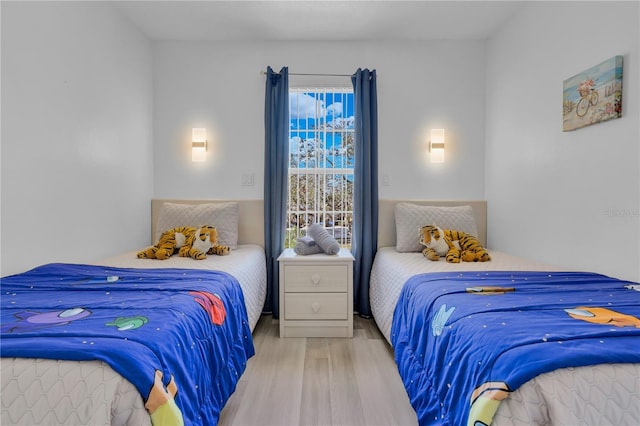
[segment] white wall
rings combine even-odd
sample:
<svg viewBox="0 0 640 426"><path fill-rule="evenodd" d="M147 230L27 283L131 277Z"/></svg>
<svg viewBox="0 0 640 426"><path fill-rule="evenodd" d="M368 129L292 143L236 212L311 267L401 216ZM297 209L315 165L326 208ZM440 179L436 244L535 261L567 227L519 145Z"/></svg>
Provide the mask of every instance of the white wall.
<svg viewBox="0 0 640 426"><path fill-rule="evenodd" d="M538 2L529 2L487 45L487 84L486 193L489 209L489 245L497 249L575 269L599 272L627 279L640 280L640 216L639 53L639 2ZM562 132L562 85L564 80L616 55L624 55L623 98L623 117L570 132Z"/></svg>
<svg viewBox="0 0 640 426"><path fill-rule="evenodd" d="M1 258L1 276L16 273L40 264L58 261L80 262L89 261L148 244L150 201L153 189L151 48L148 40L106 2L1 2L2 59Z"/></svg>
<svg viewBox="0 0 640 426"><path fill-rule="evenodd" d="M51 261L87 261L148 244L149 200L153 197L208 198L263 198L264 68L290 66L290 72L352 73L360 66L378 70L380 177L388 176L390 185L380 187L380 198L483 199L489 200L489 244L495 248L578 269L587 269L638 280L639 130L638 115L638 2L529 2L491 41L390 43L223 43L149 42L108 4L101 2L2 2L2 135L1 275ZM624 118L567 133L561 131L562 80L619 53L625 55ZM191 127L206 127L211 145L209 162L198 164L190 162L189 140ZM445 164L430 164L425 150L429 129L443 127L447 130L447 158ZM292 78L291 85L350 85L349 78ZM80 241L86 233L99 240L88 251ZM574 27L595 20L598 29L579 32ZM241 186L242 174L254 174L254 186Z"/></svg>
<svg viewBox="0 0 640 426"><path fill-rule="evenodd" d="M269 65L277 71L286 64L290 73L334 73L351 75L359 67L377 69L378 81L380 176L387 175L390 185L380 187L381 198L483 199L484 193L485 43L480 41L458 42L441 41L408 43L350 43L308 42L272 43L224 42L216 43L162 42L154 43L154 154L155 174L154 185L156 197L211 198L263 198L264 126L264 103L265 77L261 73ZM445 127L447 140L446 164L430 164L425 150L430 129ZM192 127L207 127L210 146L207 163L192 163L190 157L190 133ZM351 86L350 77L310 78L290 76L290 86L320 85ZM255 186L241 186L242 174L254 174Z"/></svg>

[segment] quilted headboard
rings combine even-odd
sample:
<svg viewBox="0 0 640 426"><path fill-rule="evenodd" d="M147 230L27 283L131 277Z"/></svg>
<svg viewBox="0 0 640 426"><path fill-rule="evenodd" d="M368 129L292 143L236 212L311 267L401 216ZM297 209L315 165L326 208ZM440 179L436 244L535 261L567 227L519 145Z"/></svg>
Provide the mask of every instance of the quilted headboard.
<svg viewBox="0 0 640 426"><path fill-rule="evenodd" d="M238 244L255 244L264 247L264 221L263 200L187 200L165 199L151 199L151 235L152 241L156 233L156 224L158 220L160 209L163 203L167 202L179 204L191 204L220 203L237 202L239 209Z"/></svg>
<svg viewBox="0 0 640 426"><path fill-rule="evenodd" d="M426 200L399 200L381 199L379 202L378 243L378 248L388 246L396 246L395 207L397 203L403 202L427 206L457 206L468 205L472 207L474 217L478 233L478 238L482 244L486 246L487 236L487 202L483 200L467 201L448 201Z"/></svg>

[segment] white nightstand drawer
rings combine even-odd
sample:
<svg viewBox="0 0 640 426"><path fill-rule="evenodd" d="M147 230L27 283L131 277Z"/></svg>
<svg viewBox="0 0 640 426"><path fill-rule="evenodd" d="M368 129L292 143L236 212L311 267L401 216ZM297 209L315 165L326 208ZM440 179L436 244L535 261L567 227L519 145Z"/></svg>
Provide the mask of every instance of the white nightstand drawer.
<svg viewBox="0 0 640 426"><path fill-rule="evenodd" d="M346 293L287 293L285 296L285 320L306 319L319 319L346 320L348 317L348 306Z"/></svg>
<svg viewBox="0 0 640 426"><path fill-rule="evenodd" d="M294 292L347 292L348 288L348 265L286 265L284 269L287 293Z"/></svg>

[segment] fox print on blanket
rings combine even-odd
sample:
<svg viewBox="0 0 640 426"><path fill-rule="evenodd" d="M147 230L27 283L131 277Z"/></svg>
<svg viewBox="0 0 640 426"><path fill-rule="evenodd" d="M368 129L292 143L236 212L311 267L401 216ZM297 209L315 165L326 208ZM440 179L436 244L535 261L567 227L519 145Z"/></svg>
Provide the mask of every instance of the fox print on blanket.
<svg viewBox="0 0 640 426"><path fill-rule="evenodd" d="M163 260L168 258L178 251L179 257L190 257L196 260L201 260L206 258L208 254L214 254L222 256L228 254L231 249L227 246L217 244L217 232L214 226L204 225L198 228L184 226L171 229L163 232L157 244L137 253L137 258L148 259L156 259Z"/></svg>
<svg viewBox="0 0 640 426"><path fill-rule="evenodd" d="M467 262L481 262L490 261L490 255L475 236L456 230L443 230L435 225L425 225L420 230L420 244L424 246L422 253L427 259L434 261L438 261L443 255L448 263L459 263L461 260Z"/></svg>

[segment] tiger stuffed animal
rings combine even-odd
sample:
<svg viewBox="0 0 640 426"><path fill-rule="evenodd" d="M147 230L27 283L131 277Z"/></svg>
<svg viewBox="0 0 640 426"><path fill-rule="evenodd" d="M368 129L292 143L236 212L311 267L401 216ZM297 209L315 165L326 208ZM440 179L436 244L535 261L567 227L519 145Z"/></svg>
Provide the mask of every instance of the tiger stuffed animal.
<svg viewBox="0 0 640 426"><path fill-rule="evenodd" d="M433 261L438 261L441 256L445 256L447 262L452 263L458 263L462 260L468 262L481 262L490 261L490 255L475 236L456 230L443 230L435 225L428 225L422 227L420 231L420 243L425 247L422 252L425 257Z"/></svg>
<svg viewBox="0 0 640 426"><path fill-rule="evenodd" d="M228 254L231 249L227 246L217 244L217 231L214 226L204 225L199 228L189 227L186 226L174 228L163 232L157 244L137 253L137 258L163 260L168 258L178 250L179 257L190 257L196 260L200 260L205 259L207 254L214 254L222 256Z"/></svg>

